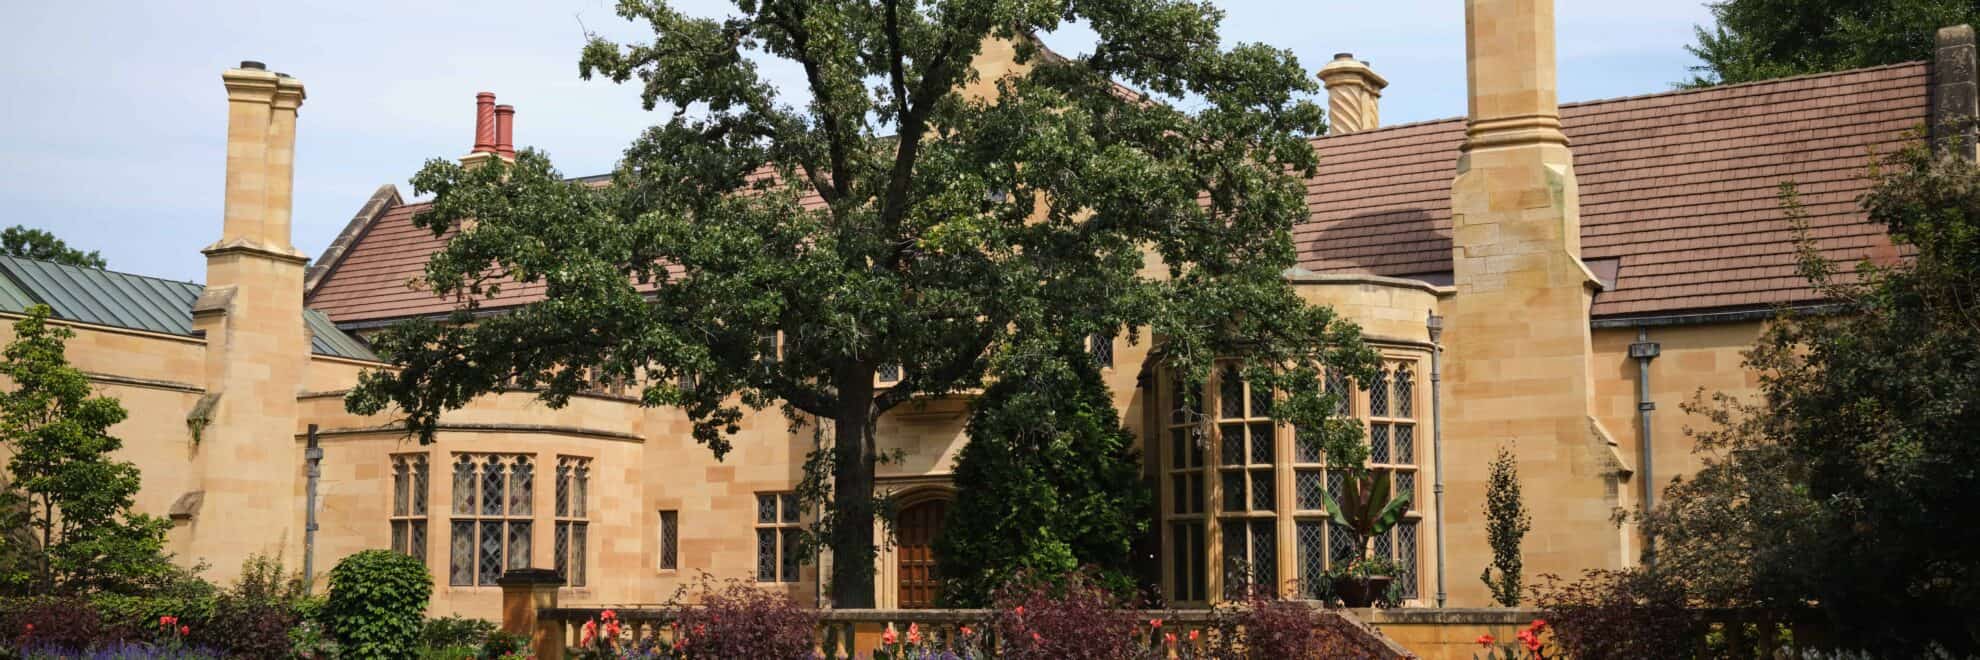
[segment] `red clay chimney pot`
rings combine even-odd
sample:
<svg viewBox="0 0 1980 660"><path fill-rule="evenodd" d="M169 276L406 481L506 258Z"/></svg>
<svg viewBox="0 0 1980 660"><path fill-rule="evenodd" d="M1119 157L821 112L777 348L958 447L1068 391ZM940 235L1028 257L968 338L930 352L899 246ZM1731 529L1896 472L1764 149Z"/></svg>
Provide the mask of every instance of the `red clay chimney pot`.
<svg viewBox="0 0 1980 660"><path fill-rule="evenodd" d="M504 158L513 159L515 155L513 140L514 110L513 106L507 104L494 106L496 131L495 148L496 153Z"/></svg>
<svg viewBox="0 0 1980 660"><path fill-rule="evenodd" d="M493 152L497 151L496 143L497 131L495 116L495 94L491 92L481 92L476 95L476 105L477 109L475 141L472 151L476 153Z"/></svg>

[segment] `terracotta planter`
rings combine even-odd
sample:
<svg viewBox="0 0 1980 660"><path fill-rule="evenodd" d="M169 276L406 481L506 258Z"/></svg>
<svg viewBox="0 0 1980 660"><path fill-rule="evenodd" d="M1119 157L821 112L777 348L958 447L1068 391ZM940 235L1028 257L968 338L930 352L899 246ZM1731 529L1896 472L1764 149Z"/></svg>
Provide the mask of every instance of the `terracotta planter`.
<svg viewBox="0 0 1980 660"><path fill-rule="evenodd" d="M1342 600L1345 606L1351 608L1368 607L1381 599L1387 591L1393 578L1385 575L1373 575L1365 578L1359 577L1346 577L1336 578L1333 583L1334 591Z"/></svg>

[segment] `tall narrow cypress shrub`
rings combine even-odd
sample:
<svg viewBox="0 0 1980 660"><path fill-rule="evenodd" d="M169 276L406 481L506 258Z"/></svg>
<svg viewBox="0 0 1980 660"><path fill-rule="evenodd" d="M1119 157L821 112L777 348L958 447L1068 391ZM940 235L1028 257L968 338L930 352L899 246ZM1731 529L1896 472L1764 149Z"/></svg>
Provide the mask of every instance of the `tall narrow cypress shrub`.
<svg viewBox="0 0 1980 660"><path fill-rule="evenodd" d="M1530 517L1525 511L1514 457L1507 448L1501 447L1491 466L1484 512L1487 519L1488 542L1493 552L1493 562L1481 574L1481 579L1489 589L1495 601L1506 607L1516 607L1521 599L1521 575L1523 570L1520 549L1523 538L1530 528Z"/></svg>

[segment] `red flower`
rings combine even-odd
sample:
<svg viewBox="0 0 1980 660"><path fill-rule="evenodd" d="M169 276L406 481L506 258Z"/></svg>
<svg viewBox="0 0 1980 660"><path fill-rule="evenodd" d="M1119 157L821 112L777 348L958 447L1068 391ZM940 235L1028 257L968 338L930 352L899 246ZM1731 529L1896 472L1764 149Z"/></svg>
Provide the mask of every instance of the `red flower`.
<svg viewBox="0 0 1980 660"><path fill-rule="evenodd" d="M968 636L973 634L972 628L968 625L964 625L959 627L959 633L964 636Z"/></svg>
<svg viewBox="0 0 1980 660"><path fill-rule="evenodd" d="M1169 646L1175 646L1177 642L1177 639L1174 633L1165 633L1165 643Z"/></svg>
<svg viewBox="0 0 1980 660"><path fill-rule="evenodd" d="M918 627L918 623L911 623L907 634L907 638L910 644L919 644L921 641L921 634Z"/></svg>
<svg viewBox="0 0 1980 660"><path fill-rule="evenodd" d="M1198 640L1199 634L1199 630L1191 629L1188 634L1188 641L1194 642Z"/></svg>
<svg viewBox="0 0 1980 660"><path fill-rule="evenodd" d="M185 626L181 625L178 632L180 636L188 636L190 631L189 626Z"/></svg>
<svg viewBox="0 0 1980 660"><path fill-rule="evenodd" d="M1024 613L1024 606L1020 605L1014 608L1014 614L1019 617L1022 617Z"/></svg>
<svg viewBox="0 0 1980 660"><path fill-rule="evenodd" d="M1541 644L1537 634L1531 628L1518 632L1518 638L1523 645L1530 651L1536 652L1540 649Z"/></svg>
<svg viewBox="0 0 1980 660"><path fill-rule="evenodd" d="M178 620L174 616L166 615L160 617L159 622L160 627L169 628L174 625L176 625Z"/></svg>
<svg viewBox="0 0 1980 660"><path fill-rule="evenodd" d="M25 634L29 634L31 635L34 631L34 626L31 622L25 625Z"/></svg>
<svg viewBox="0 0 1980 660"><path fill-rule="evenodd" d="M596 635L597 629L597 624L595 620L589 620L581 627L581 635L580 646L588 646L592 644Z"/></svg>
<svg viewBox="0 0 1980 660"><path fill-rule="evenodd" d="M1547 626L1547 622L1543 619L1534 619L1528 627L1529 630L1538 631L1542 630Z"/></svg>
<svg viewBox="0 0 1980 660"><path fill-rule="evenodd" d="M884 645L894 645L898 639L897 633L891 625L884 630L881 640Z"/></svg>
<svg viewBox="0 0 1980 660"><path fill-rule="evenodd" d="M601 620L609 621L617 618L615 611L610 609L605 609L600 615Z"/></svg>
<svg viewBox="0 0 1980 660"><path fill-rule="evenodd" d="M1163 620L1159 618L1154 618L1149 621L1149 625L1153 628L1159 628L1162 626Z"/></svg>
<svg viewBox="0 0 1980 660"><path fill-rule="evenodd" d="M1488 634L1483 634L1474 641L1481 646L1488 646L1492 644L1496 641L1492 635Z"/></svg>
<svg viewBox="0 0 1980 660"><path fill-rule="evenodd" d="M1032 632L1032 637L1035 643L1042 643L1042 636L1037 631Z"/></svg>

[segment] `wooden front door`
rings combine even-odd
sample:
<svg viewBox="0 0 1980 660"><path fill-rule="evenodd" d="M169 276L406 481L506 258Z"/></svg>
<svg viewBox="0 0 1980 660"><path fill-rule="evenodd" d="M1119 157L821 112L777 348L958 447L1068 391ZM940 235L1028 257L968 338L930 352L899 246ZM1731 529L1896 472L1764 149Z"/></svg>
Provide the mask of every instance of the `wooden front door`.
<svg viewBox="0 0 1980 660"><path fill-rule="evenodd" d="M896 520L897 542L898 608L933 608L939 588L939 578L933 545L944 520L948 503L941 500L929 500L900 510Z"/></svg>

